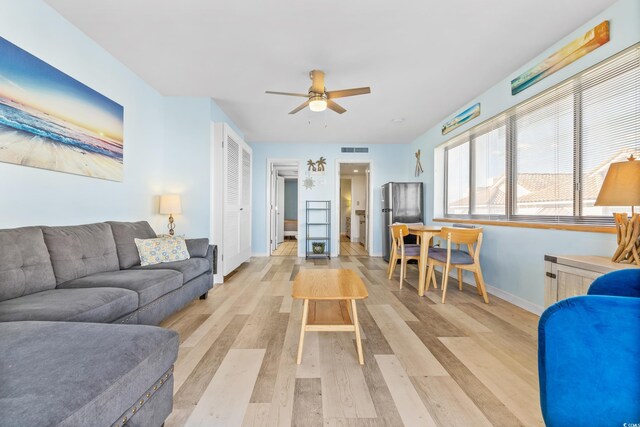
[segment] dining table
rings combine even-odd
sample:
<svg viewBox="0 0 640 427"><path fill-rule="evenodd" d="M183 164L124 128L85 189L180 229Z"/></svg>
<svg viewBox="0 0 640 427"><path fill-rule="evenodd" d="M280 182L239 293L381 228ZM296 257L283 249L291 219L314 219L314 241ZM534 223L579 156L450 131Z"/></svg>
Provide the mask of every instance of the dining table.
<svg viewBox="0 0 640 427"><path fill-rule="evenodd" d="M428 261L428 256L431 239L441 232L442 226L424 225L408 225L408 233L420 237L420 243L419 276L418 296L424 296L426 285Z"/></svg>

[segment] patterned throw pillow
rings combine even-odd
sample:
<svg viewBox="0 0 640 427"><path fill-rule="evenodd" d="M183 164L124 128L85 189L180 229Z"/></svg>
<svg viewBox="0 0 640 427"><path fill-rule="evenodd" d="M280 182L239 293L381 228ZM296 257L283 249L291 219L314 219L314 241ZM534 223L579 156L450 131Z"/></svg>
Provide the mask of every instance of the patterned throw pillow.
<svg viewBox="0 0 640 427"><path fill-rule="evenodd" d="M136 245L140 256L142 266L151 265L161 263L185 260L190 258L184 237L175 236L177 237L166 237L146 239L134 239Z"/></svg>

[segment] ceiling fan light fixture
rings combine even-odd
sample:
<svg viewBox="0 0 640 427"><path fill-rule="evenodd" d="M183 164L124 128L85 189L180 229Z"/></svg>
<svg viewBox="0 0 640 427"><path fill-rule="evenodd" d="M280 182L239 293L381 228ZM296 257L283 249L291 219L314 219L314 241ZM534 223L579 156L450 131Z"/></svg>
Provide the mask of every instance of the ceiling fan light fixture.
<svg viewBox="0 0 640 427"><path fill-rule="evenodd" d="M309 103L309 107L311 111L316 112L321 112L327 109L327 100L322 96L314 96L310 99Z"/></svg>

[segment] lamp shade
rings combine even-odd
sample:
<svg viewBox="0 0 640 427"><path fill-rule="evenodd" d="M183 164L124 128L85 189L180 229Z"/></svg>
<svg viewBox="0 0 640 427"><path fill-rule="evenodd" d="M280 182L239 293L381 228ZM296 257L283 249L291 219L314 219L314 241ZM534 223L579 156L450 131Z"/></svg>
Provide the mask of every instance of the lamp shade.
<svg viewBox="0 0 640 427"><path fill-rule="evenodd" d="M635 160L632 155L627 161L612 163L609 168L598 196L595 202L596 206L640 206L640 161Z"/></svg>
<svg viewBox="0 0 640 427"><path fill-rule="evenodd" d="M159 214L179 214L182 212L181 207L181 200L179 195L175 194L171 194L167 195L161 195L160 198Z"/></svg>

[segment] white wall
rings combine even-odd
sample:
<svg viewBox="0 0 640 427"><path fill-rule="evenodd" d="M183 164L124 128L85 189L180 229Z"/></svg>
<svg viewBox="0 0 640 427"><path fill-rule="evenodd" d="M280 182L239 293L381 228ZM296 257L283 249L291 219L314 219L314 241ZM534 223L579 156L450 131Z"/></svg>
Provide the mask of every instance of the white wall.
<svg viewBox="0 0 640 427"><path fill-rule="evenodd" d="M341 187L341 202L340 226L341 234L346 234L346 219L351 216L351 181L348 179L341 179L340 185Z"/></svg>
<svg viewBox="0 0 640 427"><path fill-rule="evenodd" d="M468 106L480 101L482 111L481 116L445 136L441 135L440 124L436 125L411 143L412 152L421 149L424 154L423 159L424 174L420 177L425 184L426 198L426 223L432 222L434 203L441 203L441 199L432 195L441 191L434 187L434 174L442 170L441 164L435 164L434 148L462 132L480 123L632 45L640 41L640 0L621 0L528 62L481 95L470 100L455 111L448 112L441 118L444 122ZM545 254L579 254L610 255L615 247L615 235L608 234L486 226L481 258L485 279L489 285L495 287L494 292L498 292L533 311L541 311L543 304L544 263L543 258ZM510 93L510 80L541 61L603 20L610 20L611 41L515 96ZM411 178L410 171L414 171L415 161L411 157L405 165L406 177ZM465 277L466 281L473 282L472 277Z"/></svg>
<svg viewBox="0 0 640 427"><path fill-rule="evenodd" d="M367 210L366 201L366 181L365 176L361 175L340 175L351 182L351 208L350 212L351 222L351 242L363 242L364 240L360 234L360 216L356 215L356 210Z"/></svg>

